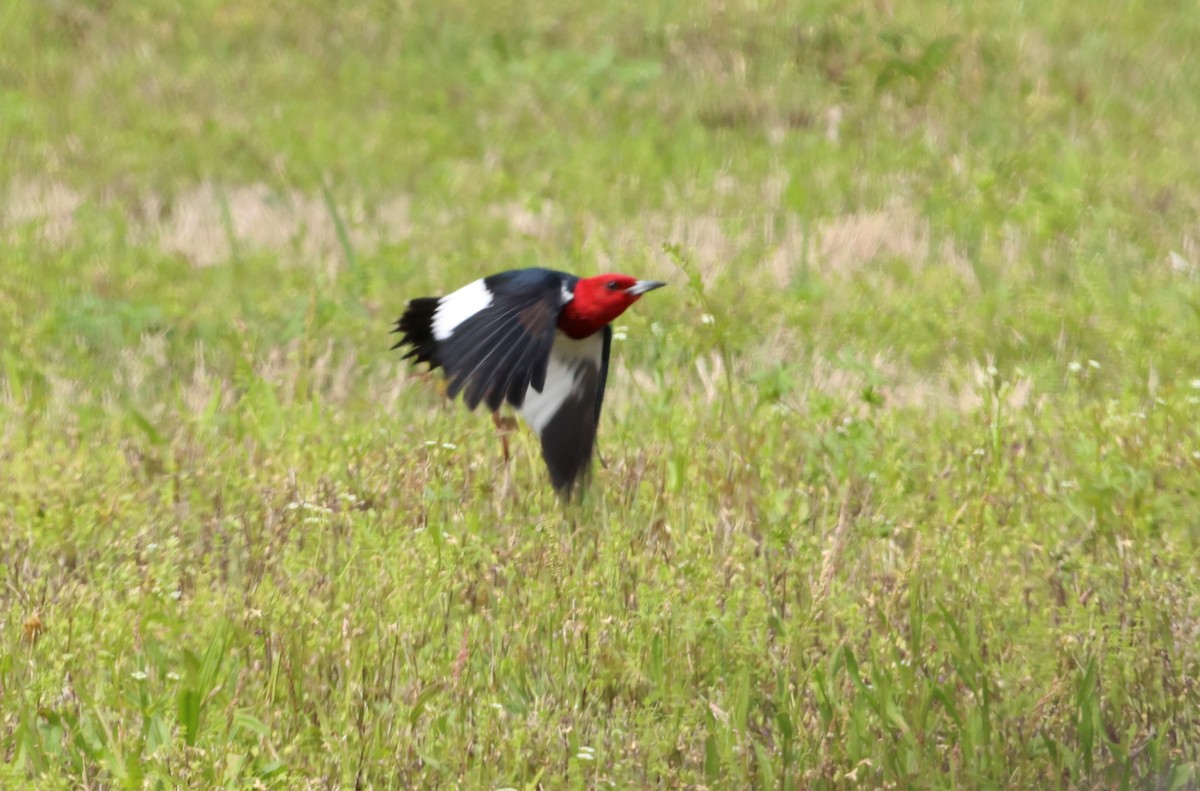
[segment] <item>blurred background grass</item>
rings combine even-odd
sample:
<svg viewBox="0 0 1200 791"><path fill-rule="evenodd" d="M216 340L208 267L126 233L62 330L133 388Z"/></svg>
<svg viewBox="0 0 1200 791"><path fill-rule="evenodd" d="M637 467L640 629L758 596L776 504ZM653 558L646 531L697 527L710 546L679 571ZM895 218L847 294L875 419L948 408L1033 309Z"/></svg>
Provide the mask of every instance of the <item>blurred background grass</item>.
<svg viewBox="0 0 1200 791"><path fill-rule="evenodd" d="M3 720L0 740L8 785L461 785L807 787L823 784L1184 786L1197 780L1197 542L1200 267L1200 72L1192 67L1200 20L1193 3L546 3L16 2L0 5L0 275ZM490 422L450 407L387 352L386 329L407 298L445 291L485 273L532 264L588 273L615 270L673 281L624 317L601 444L610 461L587 508L563 518L525 440L506 491Z"/></svg>

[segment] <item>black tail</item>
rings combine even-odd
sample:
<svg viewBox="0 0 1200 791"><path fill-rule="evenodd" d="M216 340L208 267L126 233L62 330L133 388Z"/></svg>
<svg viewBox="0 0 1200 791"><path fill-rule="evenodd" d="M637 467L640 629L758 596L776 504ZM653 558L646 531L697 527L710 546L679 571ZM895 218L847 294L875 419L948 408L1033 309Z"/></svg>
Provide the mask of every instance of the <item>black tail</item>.
<svg viewBox="0 0 1200 791"><path fill-rule="evenodd" d="M433 318L440 300L437 296L410 300L406 311L397 321L392 333L402 333L401 338L391 349L396 349L408 346L412 347L403 359L415 358L416 362L428 362L431 370L441 365L437 353L437 342L433 336Z"/></svg>

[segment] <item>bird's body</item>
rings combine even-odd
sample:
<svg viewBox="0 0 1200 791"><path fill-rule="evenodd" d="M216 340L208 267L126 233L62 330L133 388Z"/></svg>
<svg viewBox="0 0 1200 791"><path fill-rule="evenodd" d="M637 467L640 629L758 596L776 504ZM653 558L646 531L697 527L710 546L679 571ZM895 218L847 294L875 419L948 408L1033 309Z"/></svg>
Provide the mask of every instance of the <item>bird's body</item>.
<svg viewBox="0 0 1200 791"><path fill-rule="evenodd" d="M484 402L493 412L506 403L515 408L539 436L553 486L568 497L589 469L605 389L612 335L610 323L645 292L665 284L614 274L583 278L561 272L536 268L507 271L477 280L448 295L411 300L394 329L403 335L394 348L411 346L406 356L444 370L451 399L461 393L470 410Z"/></svg>

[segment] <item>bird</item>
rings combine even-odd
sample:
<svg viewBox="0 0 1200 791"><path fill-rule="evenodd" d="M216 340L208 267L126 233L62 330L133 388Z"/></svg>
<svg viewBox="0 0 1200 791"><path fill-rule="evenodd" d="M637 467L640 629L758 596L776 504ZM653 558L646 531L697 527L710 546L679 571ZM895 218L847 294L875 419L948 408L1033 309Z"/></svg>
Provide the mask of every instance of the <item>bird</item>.
<svg viewBox="0 0 1200 791"><path fill-rule="evenodd" d="M611 323L644 294L667 284L616 273L584 277L544 268L526 268L500 272L476 280L445 296L412 298L391 332L401 334L392 349L408 349L402 359L429 364L429 371L442 368L450 400L461 394L469 410L485 403L501 426L498 410L506 403L516 410L537 435L553 489L569 501L589 474L605 390L613 335Z"/></svg>

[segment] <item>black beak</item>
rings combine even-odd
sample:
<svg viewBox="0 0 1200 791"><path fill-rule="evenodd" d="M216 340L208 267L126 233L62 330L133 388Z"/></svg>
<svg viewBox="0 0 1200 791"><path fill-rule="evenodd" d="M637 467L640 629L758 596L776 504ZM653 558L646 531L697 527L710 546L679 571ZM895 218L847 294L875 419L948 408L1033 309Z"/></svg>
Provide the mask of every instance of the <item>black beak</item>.
<svg viewBox="0 0 1200 791"><path fill-rule="evenodd" d="M667 283L661 281L649 280L638 280L635 284L626 289L625 293L631 295L640 295L652 290L665 286Z"/></svg>

